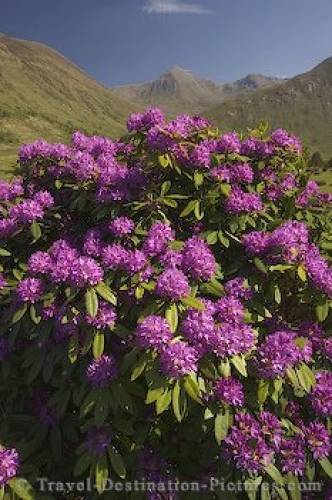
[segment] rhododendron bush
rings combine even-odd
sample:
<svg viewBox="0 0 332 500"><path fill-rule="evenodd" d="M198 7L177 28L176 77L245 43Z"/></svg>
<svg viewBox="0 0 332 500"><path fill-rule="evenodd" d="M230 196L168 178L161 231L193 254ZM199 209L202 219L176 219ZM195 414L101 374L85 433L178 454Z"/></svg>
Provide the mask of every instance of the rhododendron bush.
<svg viewBox="0 0 332 500"><path fill-rule="evenodd" d="M300 483L320 482L321 492L309 498L328 498L332 465L329 461L332 402L332 311L332 291L330 195L321 193L316 183L307 179L306 158L299 140L282 129L270 134L262 127L243 138L235 133L221 133L200 117L181 116L168 124L159 110L150 108L145 114L132 115L128 121L128 135L119 141L74 133L70 146L39 141L21 148L19 154L19 176L10 183L0 181L0 350L1 368L0 497L11 490L23 498L56 498L37 490L38 477L54 481L78 481L91 477L97 489L86 498L102 496L107 477L127 485L127 490L104 494L106 498L144 499L217 498L269 498L268 485L272 487L274 498L301 498ZM243 484L243 491L210 491L211 478ZM202 484L200 493L170 491L176 481ZM129 491L134 480L150 483L150 491Z"/></svg>

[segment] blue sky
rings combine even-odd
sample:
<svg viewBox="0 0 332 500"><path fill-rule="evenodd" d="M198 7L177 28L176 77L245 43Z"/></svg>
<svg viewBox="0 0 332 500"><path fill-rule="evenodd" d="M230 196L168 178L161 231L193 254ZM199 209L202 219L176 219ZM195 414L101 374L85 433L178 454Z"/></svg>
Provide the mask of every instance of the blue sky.
<svg viewBox="0 0 332 500"><path fill-rule="evenodd" d="M291 76L307 70L325 58L332 56L332 0L0 0L0 31L13 36L44 42L60 51L97 79L109 85L143 81L153 79L170 67L177 65L201 75L219 81L232 81L252 72L281 76Z"/></svg>

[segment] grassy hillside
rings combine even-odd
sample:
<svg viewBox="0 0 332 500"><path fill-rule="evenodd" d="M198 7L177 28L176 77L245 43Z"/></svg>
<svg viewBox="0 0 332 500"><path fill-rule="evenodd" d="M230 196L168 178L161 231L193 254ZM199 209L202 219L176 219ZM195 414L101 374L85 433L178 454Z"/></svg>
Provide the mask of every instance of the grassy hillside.
<svg viewBox="0 0 332 500"><path fill-rule="evenodd" d="M77 67L57 52L42 44L0 36L0 166L13 158L13 152L18 144L42 137L51 141L67 140L74 129L79 129L91 133L118 135L124 131L126 115L136 106L126 101L88 76Z"/></svg>
<svg viewBox="0 0 332 500"><path fill-rule="evenodd" d="M268 121L271 127L284 127L300 136L312 151L319 151L327 159L332 157L332 57L319 65L309 72L298 76L273 88L261 89L253 93L234 100L222 103L207 110L205 114L222 128L241 130L254 127L261 121Z"/></svg>

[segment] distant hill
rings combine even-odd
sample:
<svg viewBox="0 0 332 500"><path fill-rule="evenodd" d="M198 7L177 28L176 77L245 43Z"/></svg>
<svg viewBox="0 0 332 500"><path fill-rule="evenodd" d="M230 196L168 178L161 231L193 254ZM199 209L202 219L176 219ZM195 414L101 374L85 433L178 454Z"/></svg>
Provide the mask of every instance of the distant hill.
<svg viewBox="0 0 332 500"><path fill-rule="evenodd" d="M112 135L120 135L125 129L125 119L128 113L135 108L135 104L130 104L107 88L97 82L60 54L43 44L11 38L3 35L0 38L0 145L16 144L42 137L49 140L62 140L68 138L73 129L80 129L92 133L98 133Z"/></svg>
<svg viewBox="0 0 332 500"><path fill-rule="evenodd" d="M272 127L284 127L299 135L313 151L319 151L327 158L332 157L332 58L328 58L310 71L295 77L270 88L260 88L253 92L219 104L211 106L203 113L223 128L241 130L254 127L261 121L268 121Z"/></svg>
<svg viewBox="0 0 332 500"><path fill-rule="evenodd" d="M124 85L113 89L116 94L122 97L146 106L153 105L159 106L166 111L171 114L182 112L196 113L202 111L205 107L216 105L228 99L235 98L259 88L279 84L280 80L267 77L260 75L249 75L243 79L233 83L225 84L218 83L195 75L189 71L178 67L174 67L163 74L156 80L140 84Z"/></svg>

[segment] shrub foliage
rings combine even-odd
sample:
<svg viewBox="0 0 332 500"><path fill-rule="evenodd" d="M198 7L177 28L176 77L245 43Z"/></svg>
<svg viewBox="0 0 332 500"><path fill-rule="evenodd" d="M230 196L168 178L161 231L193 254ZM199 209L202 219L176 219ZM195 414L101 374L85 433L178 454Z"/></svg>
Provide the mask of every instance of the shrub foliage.
<svg viewBox="0 0 332 500"><path fill-rule="evenodd" d="M91 476L98 490L88 498L103 494L106 477L124 483L143 479L166 487L164 492L115 491L109 498L154 499L197 498L194 494L167 491L166 482L180 480L209 485L212 478L242 483L247 491L237 492L234 498L270 498L265 484L269 483L280 498L300 498L298 482L319 481L327 489L332 466L329 461L332 402L332 350L331 327L332 271L328 262L332 247L329 199L307 176L307 161L299 140L281 129L269 134L263 126L243 138L234 133L221 133L200 117L181 116L168 124L156 108L128 119L128 135L119 141L74 133L71 146L39 142L22 146L19 154L20 176L10 183L0 182L0 357L1 361L0 496L11 489L21 498L44 498L33 486L41 476L53 481L79 481ZM198 498L233 498L232 493L207 488L198 493Z"/></svg>

